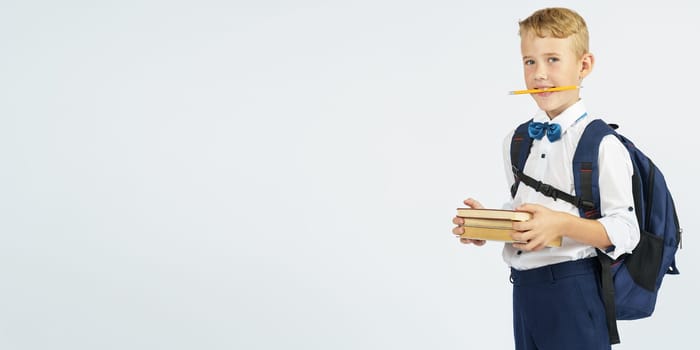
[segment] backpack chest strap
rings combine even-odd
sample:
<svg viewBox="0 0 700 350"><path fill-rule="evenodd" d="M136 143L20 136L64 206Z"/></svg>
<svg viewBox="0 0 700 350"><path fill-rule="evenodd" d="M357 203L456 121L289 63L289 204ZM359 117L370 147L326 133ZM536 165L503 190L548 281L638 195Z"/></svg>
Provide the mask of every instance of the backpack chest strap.
<svg viewBox="0 0 700 350"><path fill-rule="evenodd" d="M520 170L513 166L513 171L516 177L523 183L529 187L533 188L537 192L541 193L546 196L555 199L553 200L561 199L587 212L589 212L595 209L595 205L592 201L584 199L586 197L580 196L574 196L546 183L537 180L525 174Z"/></svg>

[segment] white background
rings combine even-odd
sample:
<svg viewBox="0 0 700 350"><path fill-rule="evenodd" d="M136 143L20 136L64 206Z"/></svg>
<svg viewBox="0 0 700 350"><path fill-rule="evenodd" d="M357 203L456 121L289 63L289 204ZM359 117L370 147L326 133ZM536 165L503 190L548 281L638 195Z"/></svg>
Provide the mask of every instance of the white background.
<svg viewBox="0 0 700 350"><path fill-rule="evenodd" d="M662 168L675 197L685 237L677 262L682 275L666 278L653 318L620 324L623 344L615 349L690 349L697 345L696 330L699 261L695 247L698 160L697 111L699 5L692 1L639 2L409 1L66 1L0 1L0 349L512 349L511 288L498 243L479 248L460 245L451 233L453 211L470 195L495 208L508 198L500 148L506 132L535 113L536 106L529 96L507 96L507 91L523 88L517 21L545 6L571 6L587 19L596 66L581 92L591 113L616 124Z"/></svg>

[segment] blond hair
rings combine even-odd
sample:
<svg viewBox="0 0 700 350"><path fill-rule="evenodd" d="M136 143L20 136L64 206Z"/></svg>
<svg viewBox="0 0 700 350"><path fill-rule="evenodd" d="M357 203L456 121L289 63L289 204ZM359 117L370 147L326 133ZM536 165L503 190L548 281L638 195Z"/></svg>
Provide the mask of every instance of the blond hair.
<svg viewBox="0 0 700 350"><path fill-rule="evenodd" d="M527 18L519 22L519 34L521 37L525 34L531 32L541 38L547 37L562 38L573 36L573 48L575 53L580 57L589 52L589 35L586 23L582 17L574 11L566 8L545 8L535 12Z"/></svg>

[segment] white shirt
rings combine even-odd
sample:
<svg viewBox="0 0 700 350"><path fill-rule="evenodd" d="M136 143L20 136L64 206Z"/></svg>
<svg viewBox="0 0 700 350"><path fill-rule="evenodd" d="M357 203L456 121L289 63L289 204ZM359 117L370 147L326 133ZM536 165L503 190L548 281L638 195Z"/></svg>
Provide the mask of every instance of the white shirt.
<svg viewBox="0 0 700 350"><path fill-rule="evenodd" d="M602 217L598 220L604 227L615 249L607 254L614 259L625 253L631 252L638 242L640 233L635 212L631 181L633 169L629 153L618 139L613 135L607 135L601 140L598 159L599 167L599 181ZM561 139L551 143L546 136L539 140L534 140L523 172L536 180L540 180L572 195L575 194L573 167L572 162L576 147L585 128L594 118L588 116L583 102L580 100L551 121L544 111L539 111L533 119L539 122L552 122L560 124L562 133ZM506 243L503 250L503 258L508 265L519 270L525 270L552 264L595 256L596 248L565 237L561 247L529 252L521 251ZM514 209L524 203L540 204L554 210L566 212L579 216L579 210L573 205L561 199L555 201L520 182L515 198L504 204L505 209ZM503 144L504 166L509 187L513 185L514 181L510 157L510 145L514 130L506 136Z"/></svg>

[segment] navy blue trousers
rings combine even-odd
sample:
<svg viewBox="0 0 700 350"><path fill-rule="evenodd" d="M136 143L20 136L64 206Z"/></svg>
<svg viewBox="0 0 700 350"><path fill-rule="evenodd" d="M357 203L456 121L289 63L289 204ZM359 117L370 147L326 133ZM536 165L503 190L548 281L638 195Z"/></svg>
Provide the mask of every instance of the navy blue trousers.
<svg viewBox="0 0 700 350"><path fill-rule="evenodd" d="M609 341L604 307L599 288L600 279L599 264L595 257L581 260L566 262L529 270L519 271L511 268L511 280L513 284L513 321L516 350L588 350L611 349Z"/></svg>

